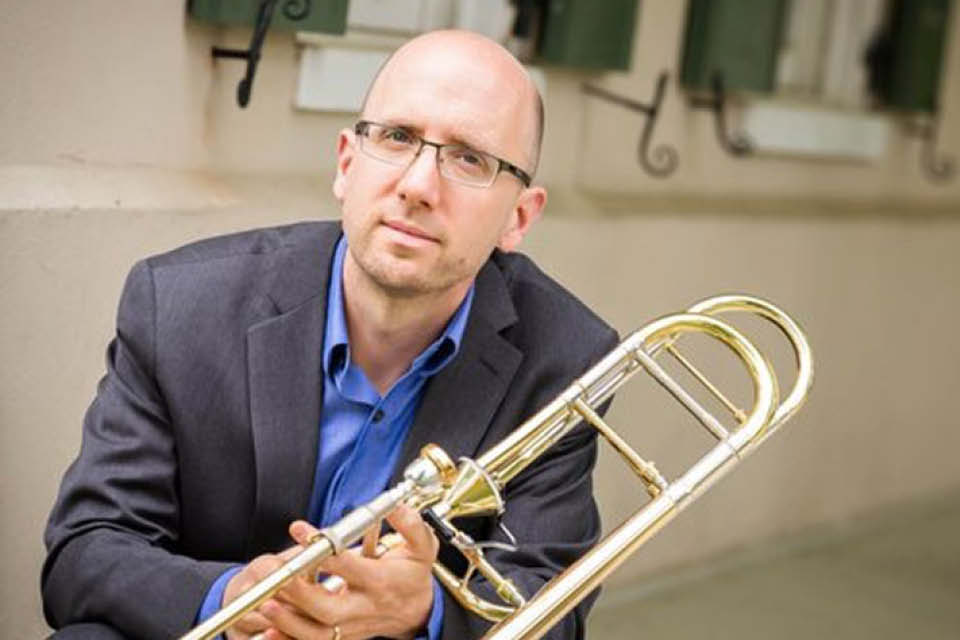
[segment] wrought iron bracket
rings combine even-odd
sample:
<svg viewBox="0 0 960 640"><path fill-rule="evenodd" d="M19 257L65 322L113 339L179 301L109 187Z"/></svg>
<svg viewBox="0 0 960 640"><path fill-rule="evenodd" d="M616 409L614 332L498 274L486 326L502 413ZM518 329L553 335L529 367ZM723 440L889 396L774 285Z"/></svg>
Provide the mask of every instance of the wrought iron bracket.
<svg viewBox="0 0 960 640"><path fill-rule="evenodd" d="M638 143L638 161L642 168L650 175L654 177L665 177L671 174L678 165L678 153L672 146L659 145L650 152L650 146L653 130L664 96L669 73L664 71L659 74L652 103L645 104L584 83L582 90L585 94L595 96L626 108L645 114L647 118Z"/></svg>
<svg viewBox="0 0 960 640"><path fill-rule="evenodd" d="M237 99L239 107L244 108L249 104L255 74L261 55L261 49L272 20L276 5L279 0L262 0L259 6L250 45L246 50L212 47L212 58L234 58L247 60L247 66L244 78L239 83L237 89ZM283 6L283 13L289 20L298 21L303 19L310 14L312 0L287 0Z"/></svg>
<svg viewBox="0 0 960 640"><path fill-rule="evenodd" d="M955 158L948 156L938 156L936 149L936 144L938 129L938 122L935 116L931 116L930 121L923 123L908 123L906 130L909 135L920 138L923 142L920 155L920 165L924 172L930 180L936 183L941 183L950 181L955 177L957 168Z"/></svg>
<svg viewBox="0 0 960 640"><path fill-rule="evenodd" d="M741 157L753 153L753 145L747 136L742 133L735 133L731 135L727 127L725 111L727 103L727 95L722 72L714 72L711 78L711 92L709 96L690 96L689 101L690 107L708 109L714 113L715 129L720 146L733 156Z"/></svg>

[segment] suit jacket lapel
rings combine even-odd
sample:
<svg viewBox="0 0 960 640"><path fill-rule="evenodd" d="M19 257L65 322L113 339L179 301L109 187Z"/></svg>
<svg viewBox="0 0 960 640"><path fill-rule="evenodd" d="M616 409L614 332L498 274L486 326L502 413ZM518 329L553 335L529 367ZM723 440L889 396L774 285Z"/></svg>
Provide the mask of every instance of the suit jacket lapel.
<svg viewBox="0 0 960 640"><path fill-rule="evenodd" d="M406 465L417 456L422 445L431 442L438 445L456 461L461 456L473 457L523 358L523 354L512 344L500 335L500 331L516 322L517 315L502 275L492 262L488 261L477 276L475 296L460 350L454 361L430 380L390 484L398 482Z"/></svg>
<svg viewBox="0 0 960 640"><path fill-rule="evenodd" d="M275 267L275 276L268 295L279 314L250 326L247 334L249 395L256 478L254 510L247 547L250 556L289 545L287 525L306 514L312 489L318 446L320 412L322 404L322 348L326 309L326 295L333 249L340 232L339 225L324 225L315 246L285 253Z"/></svg>

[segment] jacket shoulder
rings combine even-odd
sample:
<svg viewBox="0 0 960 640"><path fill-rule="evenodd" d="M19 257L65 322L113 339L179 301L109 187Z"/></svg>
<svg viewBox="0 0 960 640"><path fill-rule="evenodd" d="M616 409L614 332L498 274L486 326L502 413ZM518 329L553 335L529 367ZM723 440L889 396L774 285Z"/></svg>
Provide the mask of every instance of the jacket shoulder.
<svg viewBox="0 0 960 640"><path fill-rule="evenodd" d="M220 335L227 326L243 332L251 324L280 311L287 310L325 291L333 248L341 232L339 222L308 222L278 227L259 229L205 239L147 258L136 265L128 278L126 291L139 291L143 295L123 297L139 304L121 304L121 313L140 314L148 307L138 302L152 300L156 335L169 338L170 331L184 344L200 336Z"/></svg>
<svg viewBox="0 0 960 640"><path fill-rule="evenodd" d="M149 267L154 268L194 264L247 256L263 256L271 254L315 248L326 240L332 245L340 233L340 223L331 221L322 222L312 221L281 226L262 228L226 234L195 241L166 252L149 257L145 261Z"/></svg>
<svg viewBox="0 0 960 640"><path fill-rule="evenodd" d="M617 341L617 332L565 287L542 271L529 257L519 253L505 253L497 251L491 258L502 274L515 308L518 321L510 330L514 337L528 348L535 347L554 350L557 355L564 354L575 359L594 358L598 354L610 349Z"/></svg>

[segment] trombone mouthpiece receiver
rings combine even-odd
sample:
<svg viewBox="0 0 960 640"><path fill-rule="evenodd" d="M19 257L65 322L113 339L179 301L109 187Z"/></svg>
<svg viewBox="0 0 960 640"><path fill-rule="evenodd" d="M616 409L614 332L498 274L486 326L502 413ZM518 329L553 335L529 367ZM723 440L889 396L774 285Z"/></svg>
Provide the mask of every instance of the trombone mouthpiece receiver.
<svg viewBox="0 0 960 640"><path fill-rule="evenodd" d="M447 454L437 445L431 443L426 445L421 449L420 456L408 465L404 472L404 478L415 484L418 488L426 489L441 485L445 486L451 484L457 475L457 467Z"/></svg>

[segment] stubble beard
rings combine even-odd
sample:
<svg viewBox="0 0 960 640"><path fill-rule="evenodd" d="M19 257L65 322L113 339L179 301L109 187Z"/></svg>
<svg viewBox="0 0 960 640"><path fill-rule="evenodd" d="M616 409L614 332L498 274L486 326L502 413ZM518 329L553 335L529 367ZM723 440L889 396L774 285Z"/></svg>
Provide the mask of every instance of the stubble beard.
<svg viewBox="0 0 960 640"><path fill-rule="evenodd" d="M370 243L362 243L353 254L356 265L370 283L390 297L406 299L440 295L470 275L466 273L466 265L442 260L437 264L419 264L415 258L407 259L388 250L370 246Z"/></svg>

